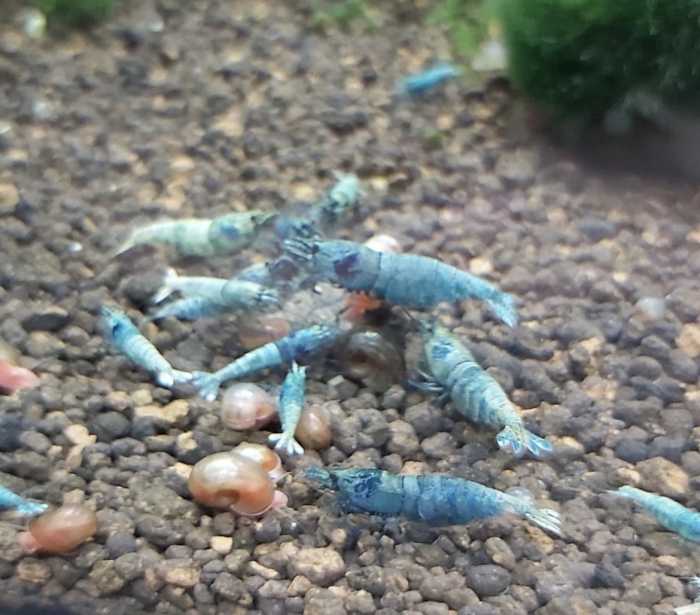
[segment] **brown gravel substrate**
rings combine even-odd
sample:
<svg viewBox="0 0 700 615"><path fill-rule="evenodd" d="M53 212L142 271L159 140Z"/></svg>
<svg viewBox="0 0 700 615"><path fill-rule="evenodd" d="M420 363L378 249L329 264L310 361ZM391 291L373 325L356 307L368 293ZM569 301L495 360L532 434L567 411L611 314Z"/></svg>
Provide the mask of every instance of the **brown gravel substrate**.
<svg viewBox="0 0 700 615"><path fill-rule="evenodd" d="M483 615L668 615L695 596L680 577L700 573L700 553L638 510L603 493L622 484L635 484L697 508L700 470L700 362L700 233L690 192L633 181L602 182L563 158L542 164L541 151L510 134L510 95L497 83L480 92L456 81L425 100L392 108L389 101L396 77L448 52L443 36L425 27L385 25L380 35L340 34L320 38L303 30L308 17L266 2L178 2L162 0L87 34L36 45L5 25L0 31L0 334L42 378L40 388L0 399L0 483L50 504L84 500L96 509L101 525L95 540L65 557L24 557L16 543L17 524L0 524L0 602L61 603L79 613L130 614L146 612L230 615L240 613ZM540 503L562 511L566 536L555 540L520 520L505 518L442 530L408 525L403 538L333 517L330 498L289 477L290 512L251 522L202 509L190 500L185 481L190 466L205 455L226 449L244 437L221 427L217 410L184 387L164 391L119 357L105 353L96 325L98 307L113 300L138 318L159 279L167 255L141 251L111 262L106 257L133 224L165 216L208 216L248 207L273 210L297 200L313 201L329 187L333 168L358 173L366 188L361 217L342 234L360 241L382 231L396 236L407 251L433 256L491 279L517 297L523 323L513 330L497 323L481 305L442 306L439 312L524 411L529 427L550 439L556 450L551 462L518 461L496 450L493 430L481 429L431 405L425 395L396 386L378 395L338 376L335 363L319 361L310 372L309 394L328 403L333 417L333 445L320 460L409 472L448 472L503 489L516 485L532 490ZM143 329L178 369L218 368L238 353L234 321L188 325L169 320ZM182 262L180 272L229 275L257 256L249 250L238 258ZM667 311L656 320L634 305L645 297L666 297ZM416 340L408 339L409 367L415 368ZM281 371L259 381L280 384Z"/></svg>

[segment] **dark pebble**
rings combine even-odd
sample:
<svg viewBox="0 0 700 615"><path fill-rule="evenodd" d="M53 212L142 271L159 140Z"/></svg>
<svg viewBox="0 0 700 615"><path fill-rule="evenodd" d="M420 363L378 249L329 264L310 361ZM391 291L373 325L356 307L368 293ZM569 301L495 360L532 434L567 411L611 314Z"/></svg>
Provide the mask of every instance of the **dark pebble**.
<svg viewBox="0 0 700 615"><path fill-rule="evenodd" d="M654 380L660 376L662 372L662 368L659 362L651 356L640 356L634 358L629 362L628 369L628 374L630 377L635 376L641 376L650 380Z"/></svg>
<svg viewBox="0 0 700 615"><path fill-rule="evenodd" d="M650 356L656 359L663 364L668 361L671 350L670 346L662 339L655 335L650 335L642 338L640 345L640 353L644 355Z"/></svg>
<svg viewBox="0 0 700 615"><path fill-rule="evenodd" d="M623 420L629 425L642 425L646 423L658 421L663 409L663 403L658 398L651 397L646 399L634 401L635 400L626 401L622 400L616 401L614 409L614 417Z"/></svg>
<svg viewBox="0 0 700 615"><path fill-rule="evenodd" d="M114 440L111 444L111 453L116 458L120 457L139 456L145 455L147 451L145 444L133 438L127 437L122 439Z"/></svg>
<svg viewBox="0 0 700 615"><path fill-rule="evenodd" d="M670 378L662 377L657 379L655 383L660 391L662 401L666 404L679 403L684 402L686 389L676 381Z"/></svg>
<svg viewBox="0 0 700 615"><path fill-rule="evenodd" d="M647 459L649 455L649 448L646 443L638 439L624 438L617 444L614 450L616 456L620 459L629 463L635 463Z"/></svg>
<svg viewBox="0 0 700 615"><path fill-rule="evenodd" d="M106 412L97 415L88 425L90 432L94 434L100 442L111 442L115 440L129 435L131 429L131 425L128 419L119 413L113 412Z"/></svg>
<svg viewBox="0 0 700 615"><path fill-rule="evenodd" d="M608 588L624 589L626 583L626 579L618 569L618 568L611 563L602 562L596 565L594 573L594 586Z"/></svg>
<svg viewBox="0 0 700 615"><path fill-rule="evenodd" d="M679 349L674 349L669 354L665 367L668 375L689 384L694 384L698 381L699 369L695 361Z"/></svg>
<svg viewBox="0 0 700 615"><path fill-rule="evenodd" d="M21 417L9 415L0 417L0 452L7 453L17 450L20 446L20 442L19 438L23 430L22 421Z"/></svg>
<svg viewBox="0 0 700 615"><path fill-rule="evenodd" d="M545 368L541 363L529 359L523 360L523 370L521 376L522 388L528 389L534 392L542 400L551 403L557 404L561 403L562 399L552 381L547 375Z"/></svg>
<svg viewBox="0 0 700 615"><path fill-rule="evenodd" d="M510 573L505 569L500 566L489 564L474 566L467 571L467 585L481 598L492 596L497 596L506 590L510 584Z"/></svg>
<svg viewBox="0 0 700 615"><path fill-rule="evenodd" d="M684 451L685 447L685 439L676 437L662 436L655 437L649 446L648 454L649 458L658 457L663 457L677 464L681 463L681 455Z"/></svg>
<svg viewBox="0 0 700 615"><path fill-rule="evenodd" d="M38 331L42 331L57 332L66 326L70 320L70 316L66 310L58 306L47 306L49 307L35 309L26 317L22 321L22 326L27 332Z"/></svg>
<svg viewBox="0 0 700 615"><path fill-rule="evenodd" d="M616 343L620 338L623 328L621 321L613 317L607 317L597 323L597 324L604 336L606 341L609 343Z"/></svg>
<svg viewBox="0 0 700 615"><path fill-rule="evenodd" d="M134 553L138 549L135 537L131 534L124 532L117 532L108 536L105 543L106 548L110 558L115 559L127 553Z"/></svg>
<svg viewBox="0 0 700 615"><path fill-rule="evenodd" d="M560 342L567 346L573 343L592 338L601 338L601 331L594 324L586 320L572 320L566 322L560 326L556 332L556 335Z"/></svg>
<svg viewBox="0 0 700 615"><path fill-rule="evenodd" d="M174 544L183 543L185 538L185 532L178 528L173 521L163 519L157 516L148 514L141 515L136 524L136 530L138 535L145 538L154 545L160 548L166 548Z"/></svg>
<svg viewBox="0 0 700 615"><path fill-rule="evenodd" d="M490 604L484 603L479 604L464 606L458 611L458 615L499 615L499 610L494 606Z"/></svg>
<svg viewBox="0 0 700 615"><path fill-rule="evenodd" d="M650 323L646 326L646 335L654 335L658 337L669 345L673 345L676 339L681 332L682 326L678 323L662 320L658 320Z"/></svg>
<svg viewBox="0 0 700 615"><path fill-rule="evenodd" d="M617 228L615 224L603 219L591 217L586 217L578 224L579 232L584 236L587 241L594 243L606 238L614 237L617 232Z"/></svg>

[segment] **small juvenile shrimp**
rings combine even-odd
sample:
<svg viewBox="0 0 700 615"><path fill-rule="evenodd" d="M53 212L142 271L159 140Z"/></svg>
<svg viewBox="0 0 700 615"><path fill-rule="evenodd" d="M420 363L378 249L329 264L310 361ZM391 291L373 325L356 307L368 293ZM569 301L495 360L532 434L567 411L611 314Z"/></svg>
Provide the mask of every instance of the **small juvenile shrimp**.
<svg viewBox="0 0 700 615"><path fill-rule="evenodd" d="M136 229L126 241L111 256L119 255L137 245L147 244L154 245L169 245L176 249L179 254L186 255L215 256L235 253L251 244L261 227L275 215L256 210L225 215L214 219L186 219L165 221L152 224Z"/></svg>
<svg viewBox="0 0 700 615"><path fill-rule="evenodd" d="M162 386L169 389L176 382L186 382L193 378L191 374L174 369L155 347L152 343L145 338L124 312L115 308L104 306L101 309L101 319L107 341L111 343L129 359L144 369L156 375L156 381Z"/></svg>
<svg viewBox="0 0 700 615"><path fill-rule="evenodd" d="M551 452L552 448L548 442L525 429L523 422L504 391L495 379L479 366L472 354L444 326L426 321L420 321L421 334L423 338L426 358L434 380L428 387L448 394L459 413L474 422L505 427L496 437L499 448L510 450L516 455L522 455L527 448L536 458Z"/></svg>
<svg viewBox="0 0 700 615"><path fill-rule="evenodd" d="M157 320L170 316L174 316L187 321L210 317L229 312L240 311L261 310L279 303L279 295L276 291L253 282L243 281L235 279L204 278L177 278L183 282L178 289L182 293L191 295L175 301L165 306L149 316L149 320Z"/></svg>
<svg viewBox="0 0 700 615"><path fill-rule="evenodd" d="M292 362L292 366L283 383L280 395L279 414L282 427L282 434L271 434L268 438L268 442L279 452L283 451L290 455L301 455L305 452L303 448L295 439L295 434L304 405L306 378L306 367L300 367L296 362Z"/></svg>
<svg viewBox="0 0 700 615"><path fill-rule="evenodd" d="M33 516L43 513L49 506L43 503L34 503L29 501L0 484L0 508L16 510L20 514L24 516Z"/></svg>
<svg viewBox="0 0 700 615"><path fill-rule="evenodd" d="M335 223L352 209L357 203L359 197L362 192L360 185L359 178L353 174L343 174L337 171L332 171L337 183L330 190L327 196L314 208L312 217L316 222L320 223L322 227L329 223Z"/></svg>
<svg viewBox="0 0 700 615"><path fill-rule="evenodd" d="M629 486L623 486L618 489L608 492L616 496L634 501L647 511L663 526L689 541L700 542L700 513L692 510L669 498L648 492Z"/></svg>
<svg viewBox="0 0 700 615"><path fill-rule="evenodd" d="M395 95L399 100L411 96L422 94L435 87L447 79L459 76L463 73L453 62L447 61L442 61L436 63L427 69L420 73L410 75L399 81L396 86Z"/></svg>
<svg viewBox="0 0 700 615"><path fill-rule="evenodd" d="M320 484L321 488L338 492L338 504L344 513L362 513L391 518L404 517L411 521L423 522L434 527L464 524L476 519L483 519L507 513L521 515L535 525L556 536L561 536L561 523L559 514L555 510L537 508L533 503L465 479L442 475L401 475L374 469L327 469L312 467L304 471L304 478Z"/></svg>
<svg viewBox="0 0 700 615"><path fill-rule="evenodd" d="M170 296L173 292L178 292L186 297L204 297L216 299L221 296L222 289L228 283L229 279L199 276L179 276L173 268L168 268L165 273L162 283L159 289L152 299L152 303L160 303Z"/></svg>
<svg viewBox="0 0 700 615"><path fill-rule="evenodd" d="M348 290L370 292L377 298L407 308L430 308L441 302L452 302L473 299L485 301L497 316L509 326L516 326L518 319L512 296L498 290L488 282L435 259L412 254L399 254L375 251L359 243L341 240L305 239L296 238L283 241L284 249L299 260L307 263L308 275L315 281L324 281L336 284Z"/></svg>
<svg viewBox="0 0 700 615"><path fill-rule="evenodd" d="M343 332L338 323L324 323L294 332L282 338L264 345L245 354L213 374L202 372L194 372L193 384L200 388L200 396L211 402L217 397L219 388L224 381L235 379L240 379L254 373L286 363L303 359L312 354L331 347Z"/></svg>

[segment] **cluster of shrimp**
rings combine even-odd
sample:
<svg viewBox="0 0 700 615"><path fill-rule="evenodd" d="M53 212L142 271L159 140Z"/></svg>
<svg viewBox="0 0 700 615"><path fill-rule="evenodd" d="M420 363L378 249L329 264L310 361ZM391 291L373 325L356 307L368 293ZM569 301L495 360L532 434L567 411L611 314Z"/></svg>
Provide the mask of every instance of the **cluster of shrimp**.
<svg viewBox="0 0 700 615"><path fill-rule="evenodd" d="M282 253L263 264L254 265L230 279L180 277L170 268L153 300L158 304L175 292L184 296L149 315L149 321L172 316L188 321L235 311L257 311L279 303L284 293L274 287L294 288L322 283L338 286L351 294L342 313L349 321L361 320L365 313L388 306L426 311L440 303L473 299L485 302L498 319L513 327L519 322L513 298L486 281L433 258L403 253L397 241L386 235L375 236L364 244L326 237L354 209L362 191L355 175L337 175L337 182L322 201L310 209L305 216L278 216L274 229L282 244ZM131 359L154 374L162 387L189 381L206 401L214 401L225 381L240 381L223 394L222 423L235 429L259 428L278 415L283 432L269 435L268 443L287 456L302 455L306 449L330 445L327 411L305 408L306 368L299 363L346 340L346 351L362 358L346 365L345 373L364 381L376 370L385 376L374 384L388 388L398 372L390 368L405 364L401 347L386 340L379 330L368 329L348 334L338 319L294 331L288 330L268 341L261 335L244 335L248 352L214 373L202 372L185 373L174 370L126 316L106 307L103 313L109 340ZM517 513L556 535L560 533L559 516L552 510L538 510L531 501L448 476L407 477L374 471L311 469L305 477L339 492L342 507L345 511L404 517L436 525L458 523L502 513ZM551 444L525 429L521 418L497 382L481 368L466 348L449 331L424 317L419 322L428 365L433 375L419 386L451 397L455 409L470 420L502 427L496 439L499 446L519 456L528 451L537 458L551 452ZM199 462L192 471L189 486L195 500L209 506L230 508L239 514L258 515L285 502L264 472L256 471L236 453L218 453ZM225 221L227 237L236 237L236 248L251 244L261 225L270 218L252 211L247 219L240 216L238 233L231 232L234 222L231 216L209 221L181 221L159 224L136 231L120 251L140 243L167 243L183 254L228 254L235 250L219 237L214 248L211 237ZM271 397L257 385L239 382L252 374L285 364L291 366L283 382L276 411ZM384 503L394 493L404 493L402 508ZM454 502L454 510L427 505L444 501ZM250 486L250 492L242 487L241 480ZM372 369L383 363L388 369Z"/></svg>

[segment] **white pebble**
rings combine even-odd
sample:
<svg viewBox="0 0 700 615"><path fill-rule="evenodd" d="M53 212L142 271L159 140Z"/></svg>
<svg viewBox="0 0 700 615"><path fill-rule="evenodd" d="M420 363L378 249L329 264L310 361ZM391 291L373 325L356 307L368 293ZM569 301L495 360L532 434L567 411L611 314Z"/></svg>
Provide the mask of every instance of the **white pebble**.
<svg viewBox="0 0 700 615"><path fill-rule="evenodd" d="M663 317L666 310L666 303L664 299L653 297L644 297L637 302L635 306L641 312L648 318L652 320L657 320Z"/></svg>

